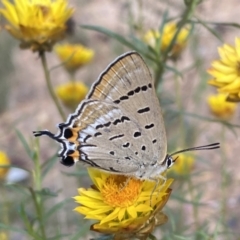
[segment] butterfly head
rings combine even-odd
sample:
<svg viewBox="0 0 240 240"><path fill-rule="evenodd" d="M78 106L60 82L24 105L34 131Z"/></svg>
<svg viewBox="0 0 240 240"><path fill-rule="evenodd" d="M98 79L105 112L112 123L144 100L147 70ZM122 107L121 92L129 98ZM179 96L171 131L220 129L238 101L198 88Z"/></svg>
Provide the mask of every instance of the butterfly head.
<svg viewBox="0 0 240 240"><path fill-rule="evenodd" d="M220 147L219 143L212 143L214 144L210 144L202 146L201 146L185 149L178 151L166 156L166 157L163 163L161 164L163 165L168 169L175 163L178 157L177 156L174 160L172 157L173 156L183 152L195 151L200 150L207 150L216 149Z"/></svg>
<svg viewBox="0 0 240 240"><path fill-rule="evenodd" d="M175 159L173 159L171 155L167 155L164 162L166 169L169 169L171 166L172 168L172 166L175 162L177 158Z"/></svg>

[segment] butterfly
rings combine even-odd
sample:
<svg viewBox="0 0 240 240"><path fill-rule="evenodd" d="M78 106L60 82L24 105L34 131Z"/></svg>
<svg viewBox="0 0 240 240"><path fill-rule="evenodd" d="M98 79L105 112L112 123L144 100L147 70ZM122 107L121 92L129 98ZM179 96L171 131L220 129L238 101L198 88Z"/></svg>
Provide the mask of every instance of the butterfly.
<svg viewBox="0 0 240 240"><path fill-rule="evenodd" d="M69 116L66 122L58 125L59 130L57 134L53 134L47 130L34 132L35 137L46 135L60 143L61 147L59 154L61 158L61 163L66 166L72 166L77 162L81 162L87 166L96 168L113 173L133 176L139 179L156 179L169 168L173 165L176 159L173 159L173 155L179 154L180 152L219 148L219 143L215 143L203 146L181 150L170 155L167 154L167 141L164 123L158 98L155 91L154 83L149 70L146 64L140 55L136 52L127 52L119 57L114 61L102 72L97 80L92 86L88 95L79 105L75 112Z"/></svg>

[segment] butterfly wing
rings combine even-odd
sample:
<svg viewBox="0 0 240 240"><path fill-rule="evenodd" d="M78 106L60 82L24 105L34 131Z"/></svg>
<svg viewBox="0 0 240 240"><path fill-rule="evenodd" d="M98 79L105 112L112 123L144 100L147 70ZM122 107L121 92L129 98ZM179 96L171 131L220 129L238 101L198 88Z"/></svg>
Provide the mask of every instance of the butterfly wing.
<svg viewBox="0 0 240 240"><path fill-rule="evenodd" d="M139 54L135 52L130 52L121 56L108 66L93 85L86 99L79 106L74 114L70 115L66 123L59 125L60 131L54 138L61 143L62 147L60 154L66 165L74 159L74 161L80 160L83 163L109 171L123 173L134 173L139 169L163 161L166 155L167 150L165 129L158 99L156 95L152 78L147 66Z"/></svg>

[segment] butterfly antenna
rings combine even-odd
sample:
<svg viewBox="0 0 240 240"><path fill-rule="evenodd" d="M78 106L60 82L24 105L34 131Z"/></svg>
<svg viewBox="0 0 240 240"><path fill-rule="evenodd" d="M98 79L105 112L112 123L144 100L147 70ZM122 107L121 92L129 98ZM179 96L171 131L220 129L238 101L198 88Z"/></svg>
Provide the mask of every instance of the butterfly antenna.
<svg viewBox="0 0 240 240"><path fill-rule="evenodd" d="M220 143L214 143L206 145L195 147L185 149L175 152L174 153L169 156L171 156L184 152L192 151L205 150L209 150L216 149L220 148Z"/></svg>
<svg viewBox="0 0 240 240"><path fill-rule="evenodd" d="M52 133L47 130L43 130L45 131L33 131L34 136L37 137L44 135L46 135L51 138L61 143L62 141Z"/></svg>

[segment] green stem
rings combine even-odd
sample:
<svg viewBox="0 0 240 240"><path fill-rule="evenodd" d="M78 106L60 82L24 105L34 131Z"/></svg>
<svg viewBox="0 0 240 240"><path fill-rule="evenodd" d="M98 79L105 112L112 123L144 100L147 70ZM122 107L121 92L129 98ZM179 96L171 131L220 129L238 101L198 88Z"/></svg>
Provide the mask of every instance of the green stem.
<svg viewBox="0 0 240 240"><path fill-rule="evenodd" d="M42 239L47 239L44 226L43 215L42 213L43 209L42 202L42 198L38 199L35 192L32 188L29 188L29 190L31 194L33 199L34 205L39 221L40 231L41 231Z"/></svg>
<svg viewBox="0 0 240 240"><path fill-rule="evenodd" d="M164 63L168 57L169 51L170 53L172 49L181 30L188 21L189 23L189 21L191 17L195 11L196 6L199 4L199 0L190 0L185 2L188 2L186 3L187 7L180 22L178 23L178 27L176 32L168 47L164 53L163 60Z"/></svg>
<svg viewBox="0 0 240 240"><path fill-rule="evenodd" d="M164 70L162 66L162 63L160 62L155 63L157 64L155 71L155 81L154 81L156 92L158 89L158 87L160 83L160 78L162 75Z"/></svg>
<svg viewBox="0 0 240 240"><path fill-rule="evenodd" d="M193 204L193 213L195 228L196 232L199 228L198 212L198 206L195 204ZM197 200L194 195L194 188L192 184L191 178L189 175L187 178L189 192L191 197L192 202L195 202Z"/></svg>
<svg viewBox="0 0 240 240"><path fill-rule="evenodd" d="M227 199L227 191L226 193L227 187L227 173L226 169L227 165L226 151L224 145L221 146L222 151L221 164L221 200L221 214L223 222L223 224L225 227L227 209L227 203L226 205ZM221 137L221 142L225 142L225 126L222 126Z"/></svg>
<svg viewBox="0 0 240 240"><path fill-rule="evenodd" d="M56 106L61 117L64 122L66 118L56 95L53 88L50 77L50 73L47 66L47 62L45 53L44 51L39 53L40 56L42 64L44 71L45 78L47 85L48 90L52 99Z"/></svg>
<svg viewBox="0 0 240 240"><path fill-rule="evenodd" d="M1 215L2 219L1 219L3 223L7 226L11 225L10 224L9 219L9 211L10 209L9 202L6 189L2 181L0 181L1 195L1 199L2 197L0 204L2 204L3 207ZM7 229L6 231L2 232L6 234L6 239L10 239L9 236L9 232Z"/></svg>

